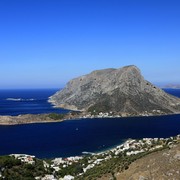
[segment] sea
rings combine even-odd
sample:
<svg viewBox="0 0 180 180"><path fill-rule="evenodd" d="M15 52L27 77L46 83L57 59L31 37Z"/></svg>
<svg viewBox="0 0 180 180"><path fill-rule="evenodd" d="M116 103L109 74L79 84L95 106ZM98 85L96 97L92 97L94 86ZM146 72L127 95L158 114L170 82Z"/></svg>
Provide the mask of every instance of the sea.
<svg viewBox="0 0 180 180"><path fill-rule="evenodd" d="M180 134L180 114L175 115L146 117L111 118L93 119L70 120L54 123L40 123L19 125L7 126L0 126L0 155L6 155L14 153L27 154L34 155L39 158L44 158L67 157L71 156L82 155L85 153L93 153L105 151L118 145L130 138L135 139L161 137L163 138L173 136ZM9 115L32 114L53 113L51 112L60 113L65 113L70 112L67 110L54 108L52 104L48 103L48 97L54 94L59 89L38 89L36 90L0 90L0 115ZM180 97L180 89L163 89L168 93L178 97Z"/></svg>
<svg viewBox="0 0 180 180"><path fill-rule="evenodd" d="M23 89L19 90L15 89L17 90L0 90L0 115L9 115L14 116L22 114L34 114L53 113L65 113L70 112L67 110L55 108L54 108L52 104L48 103L48 98L56 92L59 90L57 89Z"/></svg>

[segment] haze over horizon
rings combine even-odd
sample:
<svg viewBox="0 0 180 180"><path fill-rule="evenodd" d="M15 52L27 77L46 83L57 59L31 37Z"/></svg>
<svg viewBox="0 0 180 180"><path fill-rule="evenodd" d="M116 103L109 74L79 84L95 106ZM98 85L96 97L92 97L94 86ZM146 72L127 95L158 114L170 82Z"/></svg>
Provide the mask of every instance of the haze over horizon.
<svg viewBox="0 0 180 180"><path fill-rule="evenodd" d="M0 89L33 88L62 88L71 79L89 73L94 70L109 68L118 68L128 65L136 65L141 71L146 80L150 81L158 85L169 84L180 84L180 23L180 10L179 12L180 2L177 0L170 1L166 0L162 1L148 0L147 1L139 0L135 1L131 0L97 0L85 1L79 0L75 1L71 0L7 0L5 1L0 1L0 37L1 41L0 46L0 60L1 64L0 79Z"/></svg>

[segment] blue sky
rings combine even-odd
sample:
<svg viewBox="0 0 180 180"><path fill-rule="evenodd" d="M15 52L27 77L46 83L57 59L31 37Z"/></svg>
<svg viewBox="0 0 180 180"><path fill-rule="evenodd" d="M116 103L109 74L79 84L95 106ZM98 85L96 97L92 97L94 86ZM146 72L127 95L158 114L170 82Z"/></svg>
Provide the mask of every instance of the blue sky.
<svg viewBox="0 0 180 180"><path fill-rule="evenodd" d="M0 7L0 89L5 88L48 88L63 87L69 79L91 72L96 69L112 68L118 68L127 65L134 64L140 68L145 79L157 84L170 83L180 83L180 1L176 0L84 0L0 0Z"/></svg>

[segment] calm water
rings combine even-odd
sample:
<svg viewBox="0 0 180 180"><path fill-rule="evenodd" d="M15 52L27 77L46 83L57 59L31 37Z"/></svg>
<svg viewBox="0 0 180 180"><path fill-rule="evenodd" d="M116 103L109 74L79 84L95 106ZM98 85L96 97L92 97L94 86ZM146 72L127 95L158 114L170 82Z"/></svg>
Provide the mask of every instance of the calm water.
<svg viewBox="0 0 180 180"><path fill-rule="evenodd" d="M121 143L125 140L129 138L158 137L168 137L180 134L180 115L170 115L172 116L150 117L146 117L103 119L86 119L82 120L66 121L59 123L31 124L27 125L7 126L0 126L0 155L3 155L13 153L23 153L35 155L40 158L64 157L68 156L81 155L83 151L92 152L101 151ZM23 93L16 92L15 94L9 94L4 97L1 93L1 107L3 101L8 108L9 108L12 114L23 112L26 113L32 113L36 108L37 112L49 112L55 110L47 102L47 95L54 93L53 90L45 92L45 90L30 92L28 96L27 91ZM26 105L25 100L18 101L4 100L8 98L20 98L28 100ZM178 96L180 95L180 90L167 90L168 92ZM27 112L22 104L29 106ZM5 114L9 112L5 107L5 111L0 112ZM12 107L11 103L15 103L16 107ZM6 105L11 101L10 105ZM29 100L31 99L37 99L35 100ZM18 94L18 96L14 95ZM31 104L35 103L35 105Z"/></svg>
<svg viewBox="0 0 180 180"><path fill-rule="evenodd" d="M66 110L54 108L53 107L50 103L47 102L49 96L53 95L58 89L37 89L35 90L0 90L0 115L10 115L29 114L34 114L49 113L53 112L58 113L67 113L68 111Z"/></svg>

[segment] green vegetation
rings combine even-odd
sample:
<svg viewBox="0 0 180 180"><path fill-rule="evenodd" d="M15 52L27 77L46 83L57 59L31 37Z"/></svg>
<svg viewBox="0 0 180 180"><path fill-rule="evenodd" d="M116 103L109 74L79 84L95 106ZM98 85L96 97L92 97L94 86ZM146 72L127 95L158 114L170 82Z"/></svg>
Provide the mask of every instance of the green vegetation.
<svg viewBox="0 0 180 180"><path fill-rule="evenodd" d="M72 111L68 114L71 114L73 116L80 115L82 113L78 111Z"/></svg>
<svg viewBox="0 0 180 180"><path fill-rule="evenodd" d="M55 113L51 113L47 116L50 118L54 120L60 120L64 118L65 116L65 114L59 114Z"/></svg>
<svg viewBox="0 0 180 180"><path fill-rule="evenodd" d="M3 177L8 180L31 180L35 178L36 177L42 177L46 174L54 174L55 177L63 177L68 174L74 176L76 180L94 180L101 177L105 174L111 174L114 179L115 179L114 175L116 172L120 172L129 168L129 165L134 161L148 154L149 154L149 152L145 152L136 155L130 156L126 156L124 152L124 154L119 154L118 156L114 156L116 155L112 153L111 152L112 158L97 165L94 168L90 169L85 173L81 176L77 176L78 174L83 173L83 165L87 166L89 160L92 158L95 160L99 158L105 158L101 155L99 156L87 157L89 156L84 156L84 158L78 162L74 163L71 165L64 168L60 166L61 170L57 172L52 172L55 171L51 168L44 168L43 161L38 159L35 159L35 164L32 165L30 164L23 163L19 160L9 156L4 156L0 157L0 168L2 176Z"/></svg>
<svg viewBox="0 0 180 180"><path fill-rule="evenodd" d="M15 157L7 156L3 156L1 157L0 158L0 168L2 177L6 177L3 179L10 180L34 180L34 177L38 176L42 176L45 174L45 170L43 164L43 163L41 160L35 159L35 164L33 165L20 162L22 161L14 158Z"/></svg>
<svg viewBox="0 0 180 180"><path fill-rule="evenodd" d="M109 103L104 103L106 104L97 104L90 107L89 106L88 112L89 112L93 115L97 115L101 112L109 112L110 108L111 107L107 104Z"/></svg>
<svg viewBox="0 0 180 180"><path fill-rule="evenodd" d="M108 112L112 110L113 105L111 101L111 97L109 95L100 93L100 94L97 95L98 102L88 108L88 112L89 112L93 115L97 115L101 112Z"/></svg>
<svg viewBox="0 0 180 180"><path fill-rule="evenodd" d="M70 175L74 176L75 180L94 180L102 177L105 175L111 176L111 179L116 179L115 175L117 172L121 172L129 168L129 165L136 160L139 159L148 154L168 148L169 148L169 144L175 144L180 142L180 138L179 137L175 138L163 139L156 140L151 139L150 144L148 140L127 141L128 144L133 142L136 144L130 144L131 146L139 144L140 146L136 147L136 149L131 148L125 149L119 153L118 150L122 149L122 145L120 149L115 149L104 153L91 155L86 155L76 161L76 160L66 158L64 159L61 158L59 164L55 163L52 159L40 160L33 157L33 163L31 164L26 163L18 159L16 159L12 156L4 156L0 157L0 172L1 176L0 179L15 180L30 180L36 177L43 177L46 175L53 175L56 179L62 178L66 175ZM128 152L135 151L139 151L143 149L147 149L146 151L142 151L137 154L130 155L126 153Z"/></svg>
<svg viewBox="0 0 180 180"><path fill-rule="evenodd" d="M104 162L100 164L91 169L89 169L85 174L84 172L83 176L77 177L74 179L79 180L94 180L101 177L105 174L111 174L112 178L113 178L115 179L114 174L117 172L122 172L124 170L128 169L130 164L136 160L150 153L146 152L145 152L135 155L131 156L127 156L122 154L119 156L115 156L107 161L102 161Z"/></svg>
<svg viewBox="0 0 180 180"><path fill-rule="evenodd" d="M64 177L64 176L69 174L73 176L77 176L76 175L83 172L83 169L81 164L79 163L73 163L73 164L65 168L63 168L58 172L55 174L59 177Z"/></svg>

